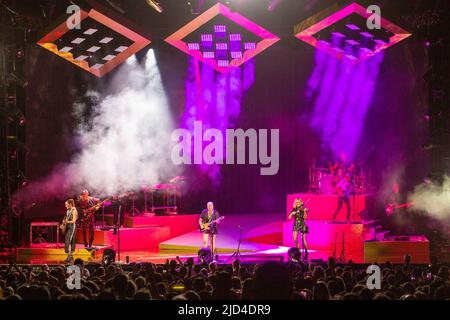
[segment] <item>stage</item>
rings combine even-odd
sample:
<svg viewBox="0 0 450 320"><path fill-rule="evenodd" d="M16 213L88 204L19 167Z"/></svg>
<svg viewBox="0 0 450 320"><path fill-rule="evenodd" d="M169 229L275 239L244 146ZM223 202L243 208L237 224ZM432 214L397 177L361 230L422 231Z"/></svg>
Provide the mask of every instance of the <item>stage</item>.
<svg viewBox="0 0 450 320"><path fill-rule="evenodd" d="M180 214L163 216L129 216L125 218L125 226L119 230L112 228L107 230L95 229L94 250L88 251L82 245L81 229L77 234L77 249L73 257L89 262L102 262L104 249L113 249L116 253L116 261L123 263L136 263L143 262L164 263L168 259L197 257L198 250L202 247L202 236L198 229L198 214ZM385 262L402 263L404 255L408 254L412 256L412 262L418 264L429 264L429 241L424 237L411 237L398 240L374 239L373 229L366 223L360 221L351 223L333 222L328 220L312 219L307 221L310 231L306 238L308 243L309 261L318 260L326 261L331 255L338 261L345 262L364 263ZM224 213L225 218L220 224L216 242L216 259L219 263L231 261L230 257L239 249L241 261L256 263L266 261L289 261L288 250L293 246L292 233L292 221L287 221L284 213L266 213L230 214ZM63 243L16 248L16 259L17 263L48 264L60 263L66 258ZM108 216L104 218L107 224L112 224L112 217Z"/></svg>

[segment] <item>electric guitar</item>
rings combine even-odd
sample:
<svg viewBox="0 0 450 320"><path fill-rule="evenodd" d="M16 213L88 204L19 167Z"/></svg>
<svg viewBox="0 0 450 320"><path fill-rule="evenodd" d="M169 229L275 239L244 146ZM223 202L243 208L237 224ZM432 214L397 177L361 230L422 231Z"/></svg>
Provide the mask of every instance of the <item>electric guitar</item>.
<svg viewBox="0 0 450 320"><path fill-rule="evenodd" d="M109 201L109 199L106 199L102 201L89 208L83 210L82 209L84 218L80 220L83 222L87 222L92 221L93 216L96 210L97 211L104 203Z"/></svg>
<svg viewBox="0 0 450 320"><path fill-rule="evenodd" d="M388 204L386 208L385 209L386 215L389 216L393 215L396 209L403 208L407 208L412 206L415 205L415 202L411 202L407 203L398 205L394 203Z"/></svg>
<svg viewBox="0 0 450 320"><path fill-rule="evenodd" d="M222 216L217 219L207 223L202 223L200 227L200 231L203 232L209 230L211 225L220 223L225 217L226 216Z"/></svg>
<svg viewBox="0 0 450 320"><path fill-rule="evenodd" d="M67 216L65 215L59 227L60 227L62 234L65 234L67 230L67 224L68 226L67 220Z"/></svg>

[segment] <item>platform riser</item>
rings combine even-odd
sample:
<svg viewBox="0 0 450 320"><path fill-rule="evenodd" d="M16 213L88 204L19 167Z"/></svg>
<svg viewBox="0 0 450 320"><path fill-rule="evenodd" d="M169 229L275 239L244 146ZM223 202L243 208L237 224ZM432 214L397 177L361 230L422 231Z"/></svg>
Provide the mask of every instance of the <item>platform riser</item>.
<svg viewBox="0 0 450 320"><path fill-rule="evenodd" d="M291 194L287 196L286 215L288 216L292 210L293 205L295 198L299 198L305 201L310 200L307 206L310 210L308 214L308 219L329 221L333 219L333 214L337 208L338 204L338 197L335 195L300 194ZM373 206L374 200L374 195L368 194L370 195L357 195L351 198L350 202L351 206L351 220L354 222L360 222L361 220L360 213L367 209L369 209ZM336 221L346 221L347 211L345 203L337 216Z"/></svg>

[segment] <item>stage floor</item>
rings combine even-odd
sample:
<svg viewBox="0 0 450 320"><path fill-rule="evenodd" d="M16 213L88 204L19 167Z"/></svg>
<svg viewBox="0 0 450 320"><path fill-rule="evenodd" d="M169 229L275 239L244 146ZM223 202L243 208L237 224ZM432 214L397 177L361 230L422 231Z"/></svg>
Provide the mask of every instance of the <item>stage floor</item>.
<svg viewBox="0 0 450 320"><path fill-rule="evenodd" d="M122 233L120 250L115 241L104 245L94 245L99 250L87 251L79 244L74 258L81 258L87 262L101 262L104 250L108 248L114 248L116 252L116 260L125 263L149 262L160 263L179 257L185 259L192 257L197 258L198 251L202 246L202 235L198 229L198 215L183 215L185 216L158 217L158 223L162 228L170 229L164 237L150 237L142 234L151 229L144 223L152 223L151 219L144 221L146 217L140 217L141 227L126 228L127 232ZM237 249L241 238L239 249L242 261L256 263L266 261L288 261L287 253L291 245L292 227L286 223L285 213L275 213L273 214L225 214L225 219L221 222L216 242L217 259L219 263L227 261ZM334 242L336 231L340 234L346 232L346 242L343 261L351 260L355 263L378 262L382 263L387 256L393 262L401 261L404 254L412 254L413 258L420 255L416 251L417 244L421 244L423 248L420 253L421 258L417 263L427 262L429 256L427 249L428 243L426 239L420 242L392 243L388 246L382 245L375 247L364 239L366 233L362 224L331 224L325 221L309 220L311 233L307 235L307 239L309 247L309 261L321 259L325 261L334 254L339 259L342 255L340 243L335 247ZM60 264L66 257L62 244L52 246L37 248L24 247L16 249L14 256L17 263L28 264ZM366 244L372 249L365 259L364 252ZM144 237L148 243L148 247L141 248ZM350 237L353 233L358 233L355 239ZM358 244L356 248L354 242ZM3 263L8 262L3 259Z"/></svg>

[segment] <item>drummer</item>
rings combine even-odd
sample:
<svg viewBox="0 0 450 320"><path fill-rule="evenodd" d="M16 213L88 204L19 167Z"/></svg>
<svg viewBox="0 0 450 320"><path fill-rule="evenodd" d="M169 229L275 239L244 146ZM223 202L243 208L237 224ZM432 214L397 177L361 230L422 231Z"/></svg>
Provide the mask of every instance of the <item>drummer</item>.
<svg viewBox="0 0 450 320"><path fill-rule="evenodd" d="M340 152L338 156L337 162L336 160L334 164L334 165L329 164L330 168L330 172L335 176L342 178L348 174L350 174L352 178L355 170L355 164L347 160L347 156L345 152Z"/></svg>

